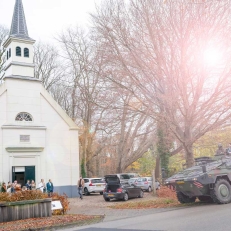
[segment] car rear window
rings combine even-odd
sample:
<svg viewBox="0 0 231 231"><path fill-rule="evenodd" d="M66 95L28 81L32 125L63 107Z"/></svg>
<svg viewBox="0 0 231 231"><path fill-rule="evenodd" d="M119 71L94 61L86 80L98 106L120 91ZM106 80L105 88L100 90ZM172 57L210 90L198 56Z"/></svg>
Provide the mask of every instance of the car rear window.
<svg viewBox="0 0 231 231"><path fill-rule="evenodd" d="M105 182L101 179L92 179L91 182L94 183L103 183Z"/></svg>
<svg viewBox="0 0 231 231"><path fill-rule="evenodd" d="M120 179L130 179L129 175L125 174L121 174L120 177Z"/></svg>

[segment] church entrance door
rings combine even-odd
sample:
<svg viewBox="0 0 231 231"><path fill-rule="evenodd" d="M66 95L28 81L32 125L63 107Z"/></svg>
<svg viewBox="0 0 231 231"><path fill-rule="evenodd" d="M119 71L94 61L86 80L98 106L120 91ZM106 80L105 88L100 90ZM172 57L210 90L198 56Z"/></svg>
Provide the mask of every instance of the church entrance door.
<svg viewBox="0 0 231 231"><path fill-rule="evenodd" d="M24 186L26 184L27 180L34 180L36 183L35 174L35 166L29 166L21 167L13 166L12 169L12 181L13 183L16 179L17 181L22 186Z"/></svg>

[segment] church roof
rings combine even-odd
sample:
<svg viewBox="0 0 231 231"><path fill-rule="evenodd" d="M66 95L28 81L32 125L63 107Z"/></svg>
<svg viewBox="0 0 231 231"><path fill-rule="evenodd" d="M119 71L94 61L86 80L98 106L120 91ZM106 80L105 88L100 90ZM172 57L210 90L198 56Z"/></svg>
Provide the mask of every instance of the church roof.
<svg viewBox="0 0 231 231"><path fill-rule="evenodd" d="M10 37L13 37L22 39L33 40L29 37L28 33L26 21L23 7L22 0L16 0L14 8L14 12L12 20L11 28L10 33Z"/></svg>

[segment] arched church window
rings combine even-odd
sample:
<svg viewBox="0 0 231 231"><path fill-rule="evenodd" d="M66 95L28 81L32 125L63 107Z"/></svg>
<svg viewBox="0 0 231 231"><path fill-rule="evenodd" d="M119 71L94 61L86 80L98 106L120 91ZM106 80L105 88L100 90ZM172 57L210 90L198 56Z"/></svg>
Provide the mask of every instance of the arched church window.
<svg viewBox="0 0 231 231"><path fill-rule="evenodd" d="M24 112L20 112L16 117L15 120L18 121L33 121L32 116L28 113Z"/></svg>
<svg viewBox="0 0 231 231"><path fill-rule="evenodd" d="M11 56L11 47L9 50L9 59Z"/></svg>
<svg viewBox="0 0 231 231"><path fill-rule="evenodd" d="M8 50L7 52L7 61L9 57L8 54Z"/></svg>
<svg viewBox="0 0 231 231"><path fill-rule="evenodd" d="M24 48L24 57L29 57L29 49L28 48Z"/></svg>
<svg viewBox="0 0 231 231"><path fill-rule="evenodd" d="M16 47L16 56L21 56L21 48L20 47Z"/></svg>

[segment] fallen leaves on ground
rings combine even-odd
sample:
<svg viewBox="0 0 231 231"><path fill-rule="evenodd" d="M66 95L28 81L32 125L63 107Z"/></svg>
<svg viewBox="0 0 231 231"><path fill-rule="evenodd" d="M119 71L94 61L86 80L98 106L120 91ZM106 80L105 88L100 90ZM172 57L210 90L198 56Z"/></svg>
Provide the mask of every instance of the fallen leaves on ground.
<svg viewBox="0 0 231 231"><path fill-rule="evenodd" d="M69 215L55 216L43 218L34 218L16 221L15 221L0 223L0 231L15 231L34 230L39 229L44 230L51 227L56 227L74 224L86 224L92 222L96 222L100 221L104 217L100 216L96 216L84 215L77 214L73 215Z"/></svg>
<svg viewBox="0 0 231 231"><path fill-rule="evenodd" d="M165 186L162 186L160 190L157 191L157 196L159 197L154 197L148 200L141 201L143 200L136 201L136 200L113 205L109 206L110 208L117 209L140 209L159 208L167 208L174 207L187 206L191 205L190 206L204 205L209 203L203 203L198 201L198 200L194 203L188 203L182 204L177 200L176 193L175 191Z"/></svg>
<svg viewBox="0 0 231 231"><path fill-rule="evenodd" d="M110 206L108 207L115 209L140 209L157 208L166 208L170 207L179 206L180 204L178 201L170 198L156 198L152 199L144 201L137 201L127 202L120 204L118 204Z"/></svg>
<svg viewBox="0 0 231 231"><path fill-rule="evenodd" d="M160 198L167 198L171 199L170 198L174 200L177 200L176 193L173 189L170 189L170 188L166 186L162 186L158 191L157 189L157 196Z"/></svg>

